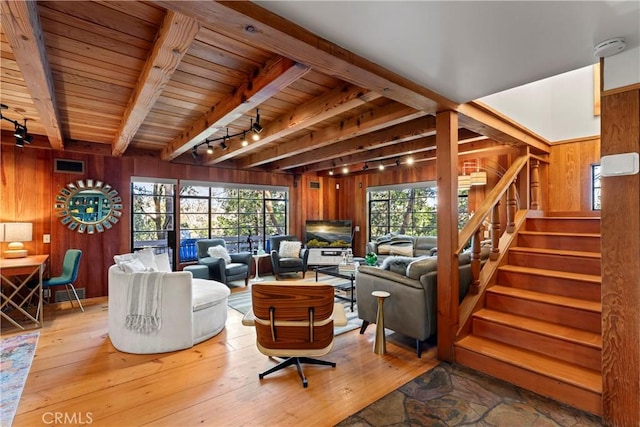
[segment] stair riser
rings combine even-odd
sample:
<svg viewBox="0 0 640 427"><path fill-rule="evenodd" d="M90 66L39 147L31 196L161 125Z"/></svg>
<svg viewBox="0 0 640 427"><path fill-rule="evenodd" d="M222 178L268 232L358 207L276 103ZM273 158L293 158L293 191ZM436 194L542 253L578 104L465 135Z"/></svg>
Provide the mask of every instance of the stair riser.
<svg viewBox="0 0 640 427"><path fill-rule="evenodd" d="M601 371L601 351L595 348L577 343L568 341L564 339L540 334L533 331L529 331L475 317L473 321L473 334L479 336L487 338L517 347L536 352L597 371Z"/></svg>
<svg viewBox="0 0 640 427"><path fill-rule="evenodd" d="M466 366L532 391L549 397L579 409L598 415L602 415L602 398L600 394L571 385L494 359L460 347L456 347L455 352L456 363Z"/></svg>
<svg viewBox="0 0 640 427"><path fill-rule="evenodd" d="M601 263L599 258L592 258L569 256L565 256L550 254L528 253L510 250L508 257L509 264L518 266L522 266L552 270L595 275L601 276Z"/></svg>
<svg viewBox="0 0 640 427"><path fill-rule="evenodd" d="M527 300L493 293L490 289L486 295L486 306L491 309L529 317L549 322L586 330L597 333L601 333L601 317L600 313L586 311L573 308L555 305L542 302Z"/></svg>
<svg viewBox="0 0 640 427"><path fill-rule="evenodd" d="M573 235L575 236L541 235L534 235L520 234L518 237L518 246L526 247L578 251L593 252L600 253L600 248L601 242L599 237Z"/></svg>
<svg viewBox="0 0 640 427"><path fill-rule="evenodd" d="M515 288L552 294L557 295L582 299L592 301L601 301L601 287L600 283L587 282L578 280L559 278L499 270L498 275L498 284L502 286L507 286Z"/></svg>
<svg viewBox="0 0 640 427"><path fill-rule="evenodd" d="M591 233L600 234L600 218L583 218L579 219L571 218L528 218L525 224L525 229L529 231L554 232L579 233Z"/></svg>

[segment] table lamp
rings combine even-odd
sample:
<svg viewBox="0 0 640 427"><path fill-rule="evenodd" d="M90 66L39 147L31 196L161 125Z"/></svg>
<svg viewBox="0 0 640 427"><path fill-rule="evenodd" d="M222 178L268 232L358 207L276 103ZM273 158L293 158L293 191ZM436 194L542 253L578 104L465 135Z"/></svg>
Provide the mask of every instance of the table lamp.
<svg viewBox="0 0 640 427"><path fill-rule="evenodd" d="M22 242L31 241L32 239L32 223L21 223L15 222L13 223L0 223L0 242L10 242L7 249L4 253L4 258L19 258L27 256L27 251Z"/></svg>

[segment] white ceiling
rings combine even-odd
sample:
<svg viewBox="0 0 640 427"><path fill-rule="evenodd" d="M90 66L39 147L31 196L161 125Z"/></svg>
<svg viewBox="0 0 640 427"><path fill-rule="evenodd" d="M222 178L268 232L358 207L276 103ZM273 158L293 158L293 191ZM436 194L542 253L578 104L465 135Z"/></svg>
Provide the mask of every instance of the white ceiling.
<svg viewBox="0 0 640 427"><path fill-rule="evenodd" d="M454 101L461 103L589 65L598 61L593 55L593 46L606 39L617 36L625 37L628 47L640 45L640 0L629 1L407 1L257 1L260 5L322 37L412 80Z"/></svg>

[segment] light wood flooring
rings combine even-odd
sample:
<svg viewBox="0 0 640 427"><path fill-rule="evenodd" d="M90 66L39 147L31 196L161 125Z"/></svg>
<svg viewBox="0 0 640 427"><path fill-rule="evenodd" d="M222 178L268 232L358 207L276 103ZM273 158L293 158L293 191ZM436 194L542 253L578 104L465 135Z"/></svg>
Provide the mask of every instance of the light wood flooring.
<svg viewBox="0 0 640 427"><path fill-rule="evenodd" d="M49 424L55 414L74 418L76 424L89 424L97 426L127 426L150 425L183 426L201 425L224 426L285 426L289 425L320 426L334 425L436 365L435 347L424 352L421 359L416 358L412 341L390 334L387 338L388 355L378 356L372 350L376 327L372 324L363 336L356 330L337 336L333 351L323 358L337 362L337 368L310 366L304 367L310 386L303 388L295 368L289 368L259 381L257 373L275 364L256 349L254 330L241 325L242 314L230 308L225 330L215 337L190 349L171 353L148 355L133 355L116 351L108 338L107 298L86 299L84 314L79 309L71 310L68 303L46 306L45 319L32 366L14 421L14 426L32 426Z"/></svg>

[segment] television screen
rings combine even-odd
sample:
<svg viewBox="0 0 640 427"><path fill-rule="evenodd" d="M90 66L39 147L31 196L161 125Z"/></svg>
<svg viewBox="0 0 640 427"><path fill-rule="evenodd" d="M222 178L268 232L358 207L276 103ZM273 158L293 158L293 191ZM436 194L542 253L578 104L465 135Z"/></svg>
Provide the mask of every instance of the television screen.
<svg viewBox="0 0 640 427"><path fill-rule="evenodd" d="M310 248L321 248L325 247L338 248L346 248L351 247L352 225L352 220L308 220L306 223L306 234L305 238L306 246Z"/></svg>

